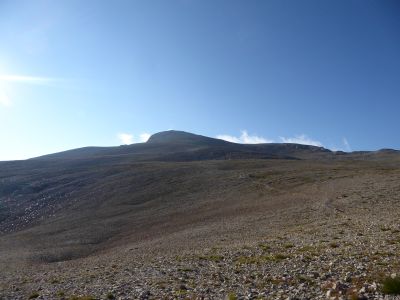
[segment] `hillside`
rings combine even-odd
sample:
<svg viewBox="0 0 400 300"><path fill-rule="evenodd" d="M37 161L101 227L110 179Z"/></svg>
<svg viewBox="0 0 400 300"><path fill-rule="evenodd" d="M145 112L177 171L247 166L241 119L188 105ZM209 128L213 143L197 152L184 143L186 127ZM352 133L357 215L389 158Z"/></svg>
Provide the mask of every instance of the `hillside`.
<svg viewBox="0 0 400 300"><path fill-rule="evenodd" d="M120 299L201 298L222 299L230 295L245 299L291 297L345 297L377 297L382 294L382 279L400 271L398 261L400 250L399 206L400 156L398 151L384 150L372 152L338 153L319 147L293 144L263 144L251 145L237 144L183 132L169 131L153 135L147 143L116 147L93 147L77 149L27 160L0 163L0 270L0 299L26 299L36 292L45 300L88 295L102 300L109 294Z"/></svg>
<svg viewBox="0 0 400 300"><path fill-rule="evenodd" d="M144 161L184 161L207 160L239 159L260 158L264 159L273 158L286 158L291 159L306 158L312 154L314 159L317 155L328 154L332 151L319 147L295 144L238 144L185 132L172 130L154 134L146 143L118 146L120 147L86 147L43 156L34 159L37 160L96 159L105 159Z"/></svg>

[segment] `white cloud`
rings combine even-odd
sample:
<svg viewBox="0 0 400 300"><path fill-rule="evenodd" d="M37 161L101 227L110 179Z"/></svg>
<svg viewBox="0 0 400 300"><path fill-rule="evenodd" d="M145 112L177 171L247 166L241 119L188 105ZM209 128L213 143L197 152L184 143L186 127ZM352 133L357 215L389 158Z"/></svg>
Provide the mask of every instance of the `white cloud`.
<svg viewBox="0 0 400 300"><path fill-rule="evenodd" d="M135 137L134 135L127 133L120 133L118 134L117 135L118 140L119 139L121 143L127 145L135 143L142 143L147 142L147 141L151 135L152 134L146 133L142 133L137 136L139 137Z"/></svg>
<svg viewBox="0 0 400 300"><path fill-rule="evenodd" d="M61 79L52 78L46 77L32 76L16 75L4 74L0 74L0 106L8 107L12 105L12 101L10 95L14 91L18 90L13 87L14 84L22 84L26 85L26 84L46 86L57 86L64 82L65 84L65 80Z"/></svg>
<svg viewBox="0 0 400 300"><path fill-rule="evenodd" d="M280 140L284 143L292 143L310 145L322 147L323 146L321 142L314 140L310 138L306 135L304 134L300 134L302 135L297 135L294 137L287 138L285 137L280 137Z"/></svg>
<svg viewBox="0 0 400 300"><path fill-rule="evenodd" d="M352 149L350 144L347 139L348 138L343 137L342 141L342 145L340 146L335 145L329 148L333 151L337 151L352 152Z"/></svg>
<svg viewBox="0 0 400 300"><path fill-rule="evenodd" d="M235 143L251 144L264 143L272 143L276 142L276 141L255 135L249 135L247 131L243 129L240 136L235 136L223 134L215 136L216 138ZM279 137L280 142L285 143L292 143L310 145L316 146L323 147L322 143L316 140L311 139L306 134L300 134L302 135L297 135L293 137Z"/></svg>
<svg viewBox="0 0 400 300"><path fill-rule="evenodd" d="M36 84L47 84L55 81L55 79L46 77L31 76L15 75L0 75L0 81L7 82L21 83Z"/></svg>
<svg viewBox="0 0 400 300"><path fill-rule="evenodd" d="M152 134L147 133L143 133L139 135L139 138L140 142L147 142L151 135Z"/></svg>
<svg viewBox="0 0 400 300"><path fill-rule="evenodd" d="M352 151L352 149L347 139L344 137L342 141L343 141L343 143L345 151L350 152Z"/></svg>
<svg viewBox="0 0 400 300"><path fill-rule="evenodd" d="M250 144L265 143L270 143L274 141L255 135L249 135L247 131L243 130L242 132L241 130L241 135L238 137L233 136L224 134L218 135L215 137L229 142L238 143Z"/></svg>
<svg viewBox="0 0 400 300"><path fill-rule="evenodd" d="M126 145L134 143L133 142L133 135L125 133L119 133L117 136L121 143Z"/></svg>
<svg viewBox="0 0 400 300"><path fill-rule="evenodd" d="M241 143L240 139L237 137L232 136L228 135L217 135L216 138L219 139L234 143Z"/></svg>

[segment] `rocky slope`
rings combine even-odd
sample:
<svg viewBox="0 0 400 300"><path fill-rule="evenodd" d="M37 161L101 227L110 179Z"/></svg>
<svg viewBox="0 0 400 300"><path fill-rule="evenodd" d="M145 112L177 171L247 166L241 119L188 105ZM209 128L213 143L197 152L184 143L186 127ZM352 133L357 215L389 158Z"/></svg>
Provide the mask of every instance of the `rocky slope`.
<svg viewBox="0 0 400 300"><path fill-rule="evenodd" d="M394 276L392 286L396 286L400 272L400 229L398 221L400 216L400 157L396 151L337 154L322 149L291 145L270 145L267 147L286 147L285 154L297 159L224 158L181 161L142 160L148 153L135 157L140 152L96 155L92 153L90 157L55 156L19 162L0 163L0 299L294 299L393 299L387 280ZM189 135L165 145L167 135L150 139L155 154L174 145L179 151L171 151L177 158L184 147L190 152L194 149L230 145L222 141ZM252 150L268 146L257 145Z"/></svg>

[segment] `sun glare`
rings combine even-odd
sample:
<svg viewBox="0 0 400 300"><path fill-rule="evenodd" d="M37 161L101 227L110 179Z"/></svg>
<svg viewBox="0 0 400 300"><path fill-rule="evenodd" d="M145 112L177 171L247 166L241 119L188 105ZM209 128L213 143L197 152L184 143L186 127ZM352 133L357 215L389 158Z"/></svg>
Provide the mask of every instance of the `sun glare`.
<svg viewBox="0 0 400 300"><path fill-rule="evenodd" d="M6 90L6 85L4 81L0 79L0 106L7 107L11 106L11 101Z"/></svg>

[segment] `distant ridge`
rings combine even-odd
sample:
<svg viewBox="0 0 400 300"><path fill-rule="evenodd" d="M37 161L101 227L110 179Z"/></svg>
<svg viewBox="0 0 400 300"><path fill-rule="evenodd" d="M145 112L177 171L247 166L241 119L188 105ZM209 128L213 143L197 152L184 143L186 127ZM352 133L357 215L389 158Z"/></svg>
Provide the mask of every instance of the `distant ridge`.
<svg viewBox="0 0 400 300"><path fill-rule="evenodd" d="M123 161L127 160L132 161L191 161L214 160L237 159L304 159L308 160L345 159L380 159L387 156L398 155L400 151L392 149L383 149L376 151L358 151L352 152L334 151L318 146L289 143L274 143L244 144L234 143L219 139L177 130L170 130L156 133L151 136L147 142L128 145L124 145L111 147L84 147L42 156L30 159L33 160L69 161L88 160L95 164L102 163L102 160Z"/></svg>

